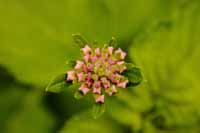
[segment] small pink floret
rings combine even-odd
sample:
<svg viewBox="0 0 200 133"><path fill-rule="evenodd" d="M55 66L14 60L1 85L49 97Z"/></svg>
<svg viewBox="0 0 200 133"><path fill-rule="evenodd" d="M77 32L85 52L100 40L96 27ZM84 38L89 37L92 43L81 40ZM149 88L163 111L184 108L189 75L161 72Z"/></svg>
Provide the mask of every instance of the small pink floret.
<svg viewBox="0 0 200 133"><path fill-rule="evenodd" d="M108 47L108 51L111 56L113 52L113 50L115 48L112 47Z"/></svg>
<svg viewBox="0 0 200 133"><path fill-rule="evenodd" d="M117 93L117 90L115 86L113 85L111 89L112 90L108 92L108 95L111 96L116 93Z"/></svg>
<svg viewBox="0 0 200 133"><path fill-rule="evenodd" d="M117 62L118 65L122 65L126 62L122 61Z"/></svg>
<svg viewBox="0 0 200 133"><path fill-rule="evenodd" d="M82 71L81 73L78 73L77 75L79 83L80 82L84 81L84 75Z"/></svg>
<svg viewBox="0 0 200 133"><path fill-rule="evenodd" d="M91 48L87 45L86 44L84 48L82 48L83 53L86 54L90 53L91 52Z"/></svg>
<svg viewBox="0 0 200 133"><path fill-rule="evenodd" d="M125 59L126 55L127 54L123 51L122 50L120 47L119 49L114 52L116 53L120 53L121 59Z"/></svg>
<svg viewBox="0 0 200 133"><path fill-rule="evenodd" d="M84 63L83 62L78 60L76 63L75 69L80 70L82 67Z"/></svg>
<svg viewBox="0 0 200 133"><path fill-rule="evenodd" d="M107 78L103 77L102 79L101 77L101 81L104 87L105 88L109 88L110 87L110 83L108 79L107 81Z"/></svg>
<svg viewBox="0 0 200 133"><path fill-rule="evenodd" d="M93 88L93 93L97 94L101 94L101 88Z"/></svg>
<svg viewBox="0 0 200 133"><path fill-rule="evenodd" d="M88 64L87 68L90 72L91 71L94 69L94 65L92 64Z"/></svg>
<svg viewBox="0 0 200 133"><path fill-rule="evenodd" d="M98 60L98 58L95 54L95 56L93 56L92 55L91 60L93 63Z"/></svg>
<svg viewBox="0 0 200 133"><path fill-rule="evenodd" d="M101 95L99 96L95 99L96 103L104 103L104 95Z"/></svg>
<svg viewBox="0 0 200 133"><path fill-rule="evenodd" d="M115 60L111 59L108 59L109 64L112 65L116 63Z"/></svg>
<svg viewBox="0 0 200 133"><path fill-rule="evenodd" d="M81 91L85 96L90 90L90 89L84 85L81 85L79 89L79 91Z"/></svg>
<svg viewBox="0 0 200 133"><path fill-rule="evenodd" d="M99 88L101 86L101 82L99 81L95 81L94 83L94 87L97 88Z"/></svg>
<svg viewBox="0 0 200 133"><path fill-rule="evenodd" d="M128 80L125 81L117 84L117 86L122 88L126 88L127 83L128 85Z"/></svg>
<svg viewBox="0 0 200 133"><path fill-rule="evenodd" d="M76 78L75 73L75 71L68 71L67 74L67 81L72 81Z"/></svg>
<svg viewBox="0 0 200 133"><path fill-rule="evenodd" d="M87 54L86 55L85 54L83 58L85 62L89 62L90 56L91 55Z"/></svg>
<svg viewBox="0 0 200 133"><path fill-rule="evenodd" d="M100 48L96 48L95 50L95 54L98 56L100 56L101 55Z"/></svg>
<svg viewBox="0 0 200 133"><path fill-rule="evenodd" d="M88 71L87 65L85 63L83 66L83 72L87 73Z"/></svg>

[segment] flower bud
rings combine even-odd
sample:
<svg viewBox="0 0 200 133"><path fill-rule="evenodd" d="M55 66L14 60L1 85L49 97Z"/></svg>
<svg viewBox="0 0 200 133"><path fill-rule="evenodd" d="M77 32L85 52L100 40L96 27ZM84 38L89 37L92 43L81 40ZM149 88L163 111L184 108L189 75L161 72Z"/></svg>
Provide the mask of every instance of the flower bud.
<svg viewBox="0 0 200 133"><path fill-rule="evenodd" d="M127 83L128 85L128 80L121 82L117 84L117 86L122 88L126 88Z"/></svg>
<svg viewBox="0 0 200 133"><path fill-rule="evenodd" d="M75 72L76 71L68 71L67 74L67 81L72 81L76 79Z"/></svg>
<svg viewBox="0 0 200 133"><path fill-rule="evenodd" d="M76 63L75 69L78 70L80 70L82 67L84 63L83 62L78 60Z"/></svg>
<svg viewBox="0 0 200 133"><path fill-rule="evenodd" d="M79 91L80 91L85 95L91 90L83 84L82 84L79 89Z"/></svg>
<svg viewBox="0 0 200 133"><path fill-rule="evenodd" d="M91 52L91 48L87 45L83 48L82 47L83 54L89 54Z"/></svg>
<svg viewBox="0 0 200 133"><path fill-rule="evenodd" d="M120 58L121 60L125 59L126 55L127 54L120 49L122 48L120 48L114 52L117 54L120 54Z"/></svg>
<svg viewBox="0 0 200 133"><path fill-rule="evenodd" d="M104 103L104 95L97 95L95 98L96 103Z"/></svg>

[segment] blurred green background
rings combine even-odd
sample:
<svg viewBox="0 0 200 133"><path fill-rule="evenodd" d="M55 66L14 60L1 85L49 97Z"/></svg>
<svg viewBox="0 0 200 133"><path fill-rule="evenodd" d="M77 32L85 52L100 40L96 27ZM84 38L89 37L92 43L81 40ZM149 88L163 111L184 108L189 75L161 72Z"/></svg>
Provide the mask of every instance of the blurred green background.
<svg viewBox="0 0 200 133"><path fill-rule="evenodd" d="M0 133L66 133L116 133L200 133L200 128L200 29L200 0L27 0L0 0ZM68 89L64 92L59 94L44 93L44 89L51 77L67 70L65 62L70 59L76 59L79 55L79 49L72 40L71 35L78 32L86 36L91 41L97 41L101 44L105 43L113 36L117 38L119 46L123 49L128 52L130 60L134 62L141 68L144 78L143 82L139 86L123 91L117 97L117 99L106 102L107 109L105 114L97 120L93 119L90 112L92 104L91 100L87 98L83 100L79 101L74 100L72 90Z"/></svg>

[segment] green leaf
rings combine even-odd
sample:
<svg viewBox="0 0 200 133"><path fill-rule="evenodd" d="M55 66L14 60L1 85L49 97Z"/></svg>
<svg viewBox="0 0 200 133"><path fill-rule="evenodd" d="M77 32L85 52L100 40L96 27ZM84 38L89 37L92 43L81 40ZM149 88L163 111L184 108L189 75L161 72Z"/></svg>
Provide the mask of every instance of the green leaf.
<svg viewBox="0 0 200 133"><path fill-rule="evenodd" d="M143 79L142 76L140 69L136 67L132 67L134 68L128 69L124 72L124 75L128 78L129 82L129 86L128 84L129 87L132 86L138 85L142 80Z"/></svg>
<svg viewBox="0 0 200 133"><path fill-rule="evenodd" d="M69 0L68 4L69 8L66 7L66 1L62 0L59 2L53 1L43 4L42 5L40 0L33 0L29 2L17 0L14 3L10 4L5 0L0 0L0 6L1 4L0 12L4 12L6 14L1 16L0 24L0 63L11 71L14 76L22 82L40 86L47 84L49 76L52 76L61 71L65 71L63 63L67 59L79 57L80 52L73 45L72 39L71 37L72 33L80 32L88 36L88 39L94 40L98 40L99 43L107 40L107 38L114 34L120 40L126 39L126 37L131 37L133 33L137 32L141 25L147 22L147 25L141 28L147 28L149 23L156 21L153 16L156 16L161 13L159 9L164 10L166 6L162 6L166 4L158 4L157 0L149 1L148 6L150 8L145 8L144 2L147 0L134 1L126 0L122 2L116 2L112 0L106 1L97 1L99 2L79 0L80 1ZM130 14L131 12L139 12L141 15ZM112 21L116 19L116 16L120 16L121 19L117 21ZM131 44L122 42L122 43L127 46ZM55 4L55 8L48 8ZM20 25L21 21L23 21L24 25ZM74 10L75 5L78 10ZM82 21L78 21L80 17ZM13 13L9 11L14 10ZM60 14L55 16L54 14ZM128 18L126 14L130 16ZM7 28L5 29L6 24Z"/></svg>
<svg viewBox="0 0 200 133"><path fill-rule="evenodd" d="M77 90L74 95L74 98L78 100L82 98L83 98L84 95L78 90Z"/></svg>
<svg viewBox="0 0 200 133"><path fill-rule="evenodd" d="M128 70L133 69L131 68L135 67L135 64L131 63L125 63L126 66Z"/></svg>
<svg viewBox="0 0 200 133"><path fill-rule="evenodd" d="M73 34L72 36L74 40L75 43L78 44L79 47L82 48L87 44L88 44L88 41L80 34Z"/></svg>
<svg viewBox="0 0 200 133"><path fill-rule="evenodd" d="M66 73L62 73L64 74L61 74L52 79L48 86L47 86L45 90L48 92L53 92L58 93L64 90L64 88L66 88L70 86L72 84L68 82L66 82Z"/></svg>
<svg viewBox="0 0 200 133"><path fill-rule="evenodd" d="M74 60L68 60L67 62L66 60L66 64L69 68L73 68L76 64L76 61Z"/></svg>
<svg viewBox="0 0 200 133"><path fill-rule="evenodd" d="M55 129L54 128L54 127L56 123L55 121L56 121L55 117L52 115L46 106L44 106L42 94L37 91L29 91L28 93L21 96L19 105L12 106L11 110L12 109L16 109L19 111L16 111L10 114L9 117L7 117L5 124L5 133L27 133L25 132L34 133L48 133ZM20 91L18 90L23 89L21 88L17 90Z"/></svg>
<svg viewBox="0 0 200 133"><path fill-rule="evenodd" d="M109 42L109 46L111 46L116 47L117 45L117 41L113 36L112 38Z"/></svg>
<svg viewBox="0 0 200 133"><path fill-rule="evenodd" d="M105 104L99 103L95 103L93 107L93 111L92 109L93 113L92 113L94 118L96 119L100 117L105 111Z"/></svg>
<svg viewBox="0 0 200 133"><path fill-rule="evenodd" d="M153 113L151 117L157 121L157 122L151 120L150 124L153 124L149 127L153 128L162 126L171 129L179 129L173 131L182 133L191 131L186 131L185 126L188 129L199 123L199 114L193 112L199 112L199 90L200 82L199 78L200 73L199 68L200 64L199 60L200 54L200 43L199 39L200 29L200 25L196 24L200 22L200 15L195 13L200 11L200 9L195 6L195 2L188 6L185 5L186 8L178 9L172 14L177 14L173 18L169 19L172 23L172 27L167 27L155 28L149 35L144 37L140 40L135 40L133 44L130 49L130 55L133 60L141 67L143 75L148 82L145 83L154 102L156 101L156 109ZM147 128L144 132L150 132L151 129ZM159 118L164 118L164 122L160 122ZM145 130L145 123L144 128Z"/></svg>
<svg viewBox="0 0 200 133"><path fill-rule="evenodd" d="M115 122L108 116L102 117L97 120L92 118L91 116L91 112L87 110L83 111L85 112L79 112L71 116L69 120L68 118L62 128L58 131L56 132L61 133L123 133L124 130L123 129L119 124Z"/></svg>

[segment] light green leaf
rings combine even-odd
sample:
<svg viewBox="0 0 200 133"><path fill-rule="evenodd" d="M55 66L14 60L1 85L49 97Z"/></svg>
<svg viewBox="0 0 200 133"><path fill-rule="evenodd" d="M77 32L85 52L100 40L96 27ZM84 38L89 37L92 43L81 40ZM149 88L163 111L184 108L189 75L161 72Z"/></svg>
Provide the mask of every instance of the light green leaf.
<svg viewBox="0 0 200 133"><path fill-rule="evenodd" d="M96 119L100 117L105 111L105 104L97 103L96 102L93 106L93 111L92 109L93 112L92 113L94 118Z"/></svg>
<svg viewBox="0 0 200 133"><path fill-rule="evenodd" d="M43 95L39 93L37 92L39 91L31 91L21 97L24 99L21 99L20 105L17 105L17 107L13 106L13 109L17 109L18 110L12 113L7 119L5 124L6 130L5 128L5 133L28 133L26 132L33 133L48 133L53 131L56 124L56 120L55 118L50 112L43 102Z"/></svg>
<svg viewBox="0 0 200 133"><path fill-rule="evenodd" d="M61 74L52 79L48 86L47 86L45 90L48 92L53 92L58 93L62 91L66 88L70 86L72 83L66 82L66 75L68 74L64 73L62 74Z"/></svg>
<svg viewBox="0 0 200 133"><path fill-rule="evenodd" d="M111 119L110 118L105 116L106 117L101 117L97 120L98 119L93 119L91 116L91 112L88 110L84 111L86 112L80 112L74 115L69 119L68 118L64 126L58 133L123 133L123 128L116 123Z"/></svg>
<svg viewBox="0 0 200 133"><path fill-rule="evenodd" d="M79 47L82 48L87 44L88 44L88 41L80 34L73 34L72 36L74 40L75 43L78 44Z"/></svg>
<svg viewBox="0 0 200 133"><path fill-rule="evenodd" d="M147 36L140 40L135 39L131 48L130 54L132 58L141 68L144 76L147 81L147 88L152 96L153 103L156 103L156 107L153 113L147 114L157 121L152 123L151 127L157 128L162 127L170 129L175 128L173 129L179 128L185 130L189 128L199 124L199 105L199 99L200 73L199 69L200 45L199 37L200 31L200 17L199 10L200 12L199 4L197 1L184 6L184 8L177 8L171 15L169 19L173 25L169 27L164 27L156 28L159 26L155 26L154 30L151 30ZM149 129L143 132L149 132ZM161 117L163 120L159 121Z"/></svg>
<svg viewBox="0 0 200 133"><path fill-rule="evenodd" d="M98 42L103 42L108 40L112 36L117 37L120 41L123 40L137 32L144 22L145 24L155 20L155 16L162 13L162 11L166 8L165 4L158 3L157 0L148 1L148 8L145 9L147 1L146 0L134 1L126 0L117 2L113 0L94 1L76 0L67 0L69 1L62 0L59 2L55 1L51 1L41 5L41 0L31 0L30 2L17 0L11 4L6 0L0 0L0 12L5 13L5 15L1 15L0 28L0 63L11 71L16 78L23 82L32 84L34 85L43 86L48 83L48 78L61 71L65 71L64 62L66 60L79 57L80 51L71 44L73 44L71 36L74 33L79 32L84 34L91 40L98 40ZM123 43L123 45L129 45L129 43ZM140 13L136 16L134 12ZM75 6L78 10L73 9ZM147 24L144 28L149 26Z"/></svg>

